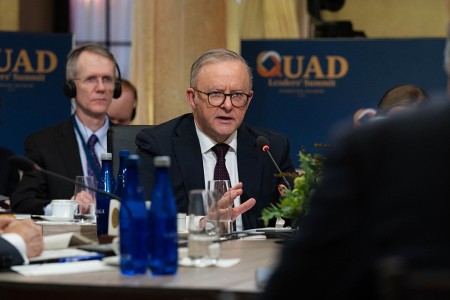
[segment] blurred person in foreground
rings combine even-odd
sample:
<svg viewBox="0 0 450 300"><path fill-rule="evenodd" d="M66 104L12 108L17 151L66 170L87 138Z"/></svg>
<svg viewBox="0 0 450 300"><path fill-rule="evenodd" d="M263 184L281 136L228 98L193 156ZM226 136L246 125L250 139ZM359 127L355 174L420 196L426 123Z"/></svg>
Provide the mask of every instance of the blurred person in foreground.
<svg viewBox="0 0 450 300"><path fill-rule="evenodd" d="M10 209L10 201L9 199L11 195L20 181L20 175L19 170L8 163L9 158L13 156L15 153L8 148L0 146L0 211L6 211ZM0 97L0 111L2 108L2 100ZM0 126L2 122L0 118Z"/></svg>
<svg viewBox="0 0 450 300"><path fill-rule="evenodd" d="M31 219L17 220L12 218L0 217L0 268L6 268L15 265L25 264L29 263L28 258L34 257L40 255L44 249L44 244L42 230L41 226L35 224Z"/></svg>
<svg viewBox="0 0 450 300"><path fill-rule="evenodd" d="M285 246L279 258L279 262L267 285L262 300L278 299L285 294L298 294L303 299L379 299L377 284L377 265L382 259L393 256L400 256L406 259L411 266L430 265L450 265L450 168L450 103L444 102L424 107L420 110L398 115L394 118L387 118L381 122L370 123L341 136L327 156L321 181L311 199L310 210L301 223L298 235Z"/></svg>
<svg viewBox="0 0 450 300"><path fill-rule="evenodd" d="M26 157L45 169L67 177L73 179L78 175L93 175L98 180L101 166L99 159L101 153L107 152L107 131L109 127L109 121L106 111L113 98L120 96L120 81L116 76L117 63L113 55L105 48L97 44L87 44L72 50L68 55L66 66L66 80L64 91L67 97L75 99L76 107L73 115L61 122L27 136L24 143ZM71 199L74 191L74 185L36 171L24 172L21 182L11 197L11 207L13 212L42 215L45 209L52 199ZM77 199L77 201L86 202L92 201L87 194L84 198ZM95 153L89 149L91 144Z"/></svg>
<svg viewBox="0 0 450 300"><path fill-rule="evenodd" d="M122 92L120 97L113 100L107 110L107 114L112 124L126 125L130 125L134 119L136 115L137 99L137 90L135 86L129 81L125 79L121 79L122 87Z"/></svg>
<svg viewBox="0 0 450 300"><path fill-rule="evenodd" d="M287 137L264 129L256 129L243 122L247 110L253 98L252 81L252 73L250 68L241 56L227 49L219 48L204 51L191 66L190 85L186 90L186 98L193 111L154 127L142 130L136 137L138 152L142 158L141 176L147 198L150 199L154 177L153 157L160 155L168 155L172 158L170 170L178 212L187 212L189 191L193 189L206 189L208 180L212 180L217 157L211 148L222 142L230 147L225 156L226 167L230 177L232 188L230 201L234 201L233 216L238 230L262 227L261 213L264 208L279 201L278 185L283 184L283 179L275 176L278 172L269 156L256 146L256 139L260 136L265 136L270 144L270 150L282 172L296 172L290 157L290 147Z"/></svg>
<svg viewBox="0 0 450 300"><path fill-rule="evenodd" d="M6 148L0 146L0 211L9 211L10 207L10 196L13 192L18 184L20 180L20 175L19 170L9 164L8 159L14 155L12 151Z"/></svg>

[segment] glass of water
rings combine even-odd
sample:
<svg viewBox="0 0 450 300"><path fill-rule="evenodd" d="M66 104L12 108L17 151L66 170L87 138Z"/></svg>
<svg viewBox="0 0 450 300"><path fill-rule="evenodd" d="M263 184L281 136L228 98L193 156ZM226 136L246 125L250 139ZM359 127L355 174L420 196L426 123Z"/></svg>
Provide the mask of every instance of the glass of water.
<svg viewBox="0 0 450 300"><path fill-rule="evenodd" d="M219 233L223 236L229 236L233 231L233 225L232 214L233 202L231 198L231 193L229 192L231 188L231 184L230 180L209 180L208 182L207 189L216 192L219 199L219 206L220 210L219 221L221 232Z"/></svg>
<svg viewBox="0 0 450 300"><path fill-rule="evenodd" d="M194 266L202 267L217 263L220 256L220 239L219 216L217 203L218 199L217 194L213 191L202 189L190 190L189 196L188 217L188 255Z"/></svg>
<svg viewBox="0 0 450 300"><path fill-rule="evenodd" d="M94 180L93 176L76 176L76 182L80 184L75 184L74 195L73 199L76 201L76 208L74 214L74 222L82 224L96 224L96 219L95 208L96 210L95 192L91 189L95 188Z"/></svg>

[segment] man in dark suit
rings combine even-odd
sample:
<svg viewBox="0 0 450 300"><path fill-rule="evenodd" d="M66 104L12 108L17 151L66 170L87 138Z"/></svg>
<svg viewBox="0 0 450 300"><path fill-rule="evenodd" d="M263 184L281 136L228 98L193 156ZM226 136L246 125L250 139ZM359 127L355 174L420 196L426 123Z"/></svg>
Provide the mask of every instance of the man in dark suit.
<svg viewBox="0 0 450 300"><path fill-rule="evenodd" d="M296 172L290 157L290 146L286 136L265 130L256 129L242 122L253 97L251 70L243 58L234 52L224 49L211 49L201 54L191 67L190 87L186 89L187 100L192 109L192 113L186 114L150 129L145 129L136 136L136 143L142 159L141 168L141 176L147 198L151 200L151 194L154 177L153 157L160 155L170 155L172 164L170 170L178 211L187 212L189 191L193 189L204 189L208 180L212 179L216 162L216 155L211 148L217 144L223 143L230 147L225 156L226 165L232 185L232 196L234 200L233 219L237 219L237 230L262 227L261 213L264 208L279 200L278 186L283 184L283 179L274 175L279 173L267 154L257 147L256 140L259 136L264 136L269 140L271 153L283 172Z"/></svg>
<svg viewBox="0 0 450 300"><path fill-rule="evenodd" d="M35 133L30 134L25 140L25 152L27 157L43 168L73 179L78 175L93 175L98 179L100 170L99 160L100 154L107 151L106 135L109 125L109 120L106 113L107 109L113 98L119 97L121 89L120 80L116 76L117 63L114 57L108 50L97 44L87 44L73 50L69 53L66 65L66 82L64 88L65 95L75 99L75 113L67 120ZM23 178L11 198L11 206L14 213L44 214L44 207L53 199L70 199L74 191L74 184L66 183L58 179L35 172L24 172ZM89 149L90 145L94 150L95 154Z"/></svg>
<svg viewBox="0 0 450 300"><path fill-rule="evenodd" d="M31 219L23 220L17 220L10 218L0 218L0 269L9 267L13 265L19 265L24 263L28 263L28 258L40 255L44 249L44 245L42 232L42 228L34 223Z"/></svg>
<svg viewBox="0 0 450 300"><path fill-rule="evenodd" d="M311 200L310 210L300 225L298 236L287 245L280 256L280 261L267 285L263 299L276 299L285 294L296 295L303 299L378 299L377 278L377 265L382 259L392 256L402 256L413 266L438 263L448 266L450 249L450 103L438 103L418 111L410 112L368 124L340 137L327 157L322 179Z"/></svg>

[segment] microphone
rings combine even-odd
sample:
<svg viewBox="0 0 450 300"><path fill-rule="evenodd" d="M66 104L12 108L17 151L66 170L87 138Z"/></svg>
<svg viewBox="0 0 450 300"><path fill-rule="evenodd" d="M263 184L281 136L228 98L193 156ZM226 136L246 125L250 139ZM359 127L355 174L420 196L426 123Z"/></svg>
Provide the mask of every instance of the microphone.
<svg viewBox="0 0 450 300"><path fill-rule="evenodd" d="M26 157L15 155L9 158L9 164L16 168L25 172L33 171L34 172L40 172L47 175L57 178L63 181L71 183L88 189L93 191L107 196L117 200L121 201L120 197L114 194L95 188L88 186L82 182L78 182L74 180L64 176L48 170L44 169Z"/></svg>
<svg viewBox="0 0 450 300"><path fill-rule="evenodd" d="M267 138L263 136L259 136L256 140L256 143L259 148L261 148L262 151L267 153L271 159L276 168L283 179L288 189L291 189L290 185L277 164L274 159L269 150L270 149L269 144L269 142Z"/></svg>

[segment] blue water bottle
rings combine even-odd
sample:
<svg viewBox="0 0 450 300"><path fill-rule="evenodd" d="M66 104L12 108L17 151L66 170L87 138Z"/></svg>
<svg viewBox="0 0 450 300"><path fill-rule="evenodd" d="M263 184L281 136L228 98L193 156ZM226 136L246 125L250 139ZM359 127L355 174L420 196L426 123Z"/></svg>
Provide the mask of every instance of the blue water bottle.
<svg viewBox="0 0 450 300"><path fill-rule="evenodd" d="M139 170L140 159L138 155L131 154L126 159L126 185L122 194L119 214L120 250L120 268L121 274L131 276L147 273L148 234L147 209L146 209L144 192L139 175Z"/></svg>
<svg viewBox="0 0 450 300"><path fill-rule="evenodd" d="M169 173L169 169L171 161L169 156L155 156L153 162L155 169L155 180L151 196L151 204L149 212L149 242L148 265L153 275L171 275L177 273L178 263L178 246L177 223L177 212L172 185Z"/></svg>
<svg viewBox="0 0 450 300"><path fill-rule="evenodd" d="M105 235L108 234L109 209L111 197L96 192L96 214L97 232L97 236ZM110 193L114 193L115 182L114 175L112 169L112 153L102 153L101 158L102 166L100 179L97 188L106 192Z"/></svg>
<svg viewBox="0 0 450 300"><path fill-rule="evenodd" d="M114 194L118 196L120 198L122 198L122 194L125 188L126 184L126 173L127 169L126 164L126 160L130 154L130 150L120 150L119 153L119 167L118 172L115 183L115 187Z"/></svg>

